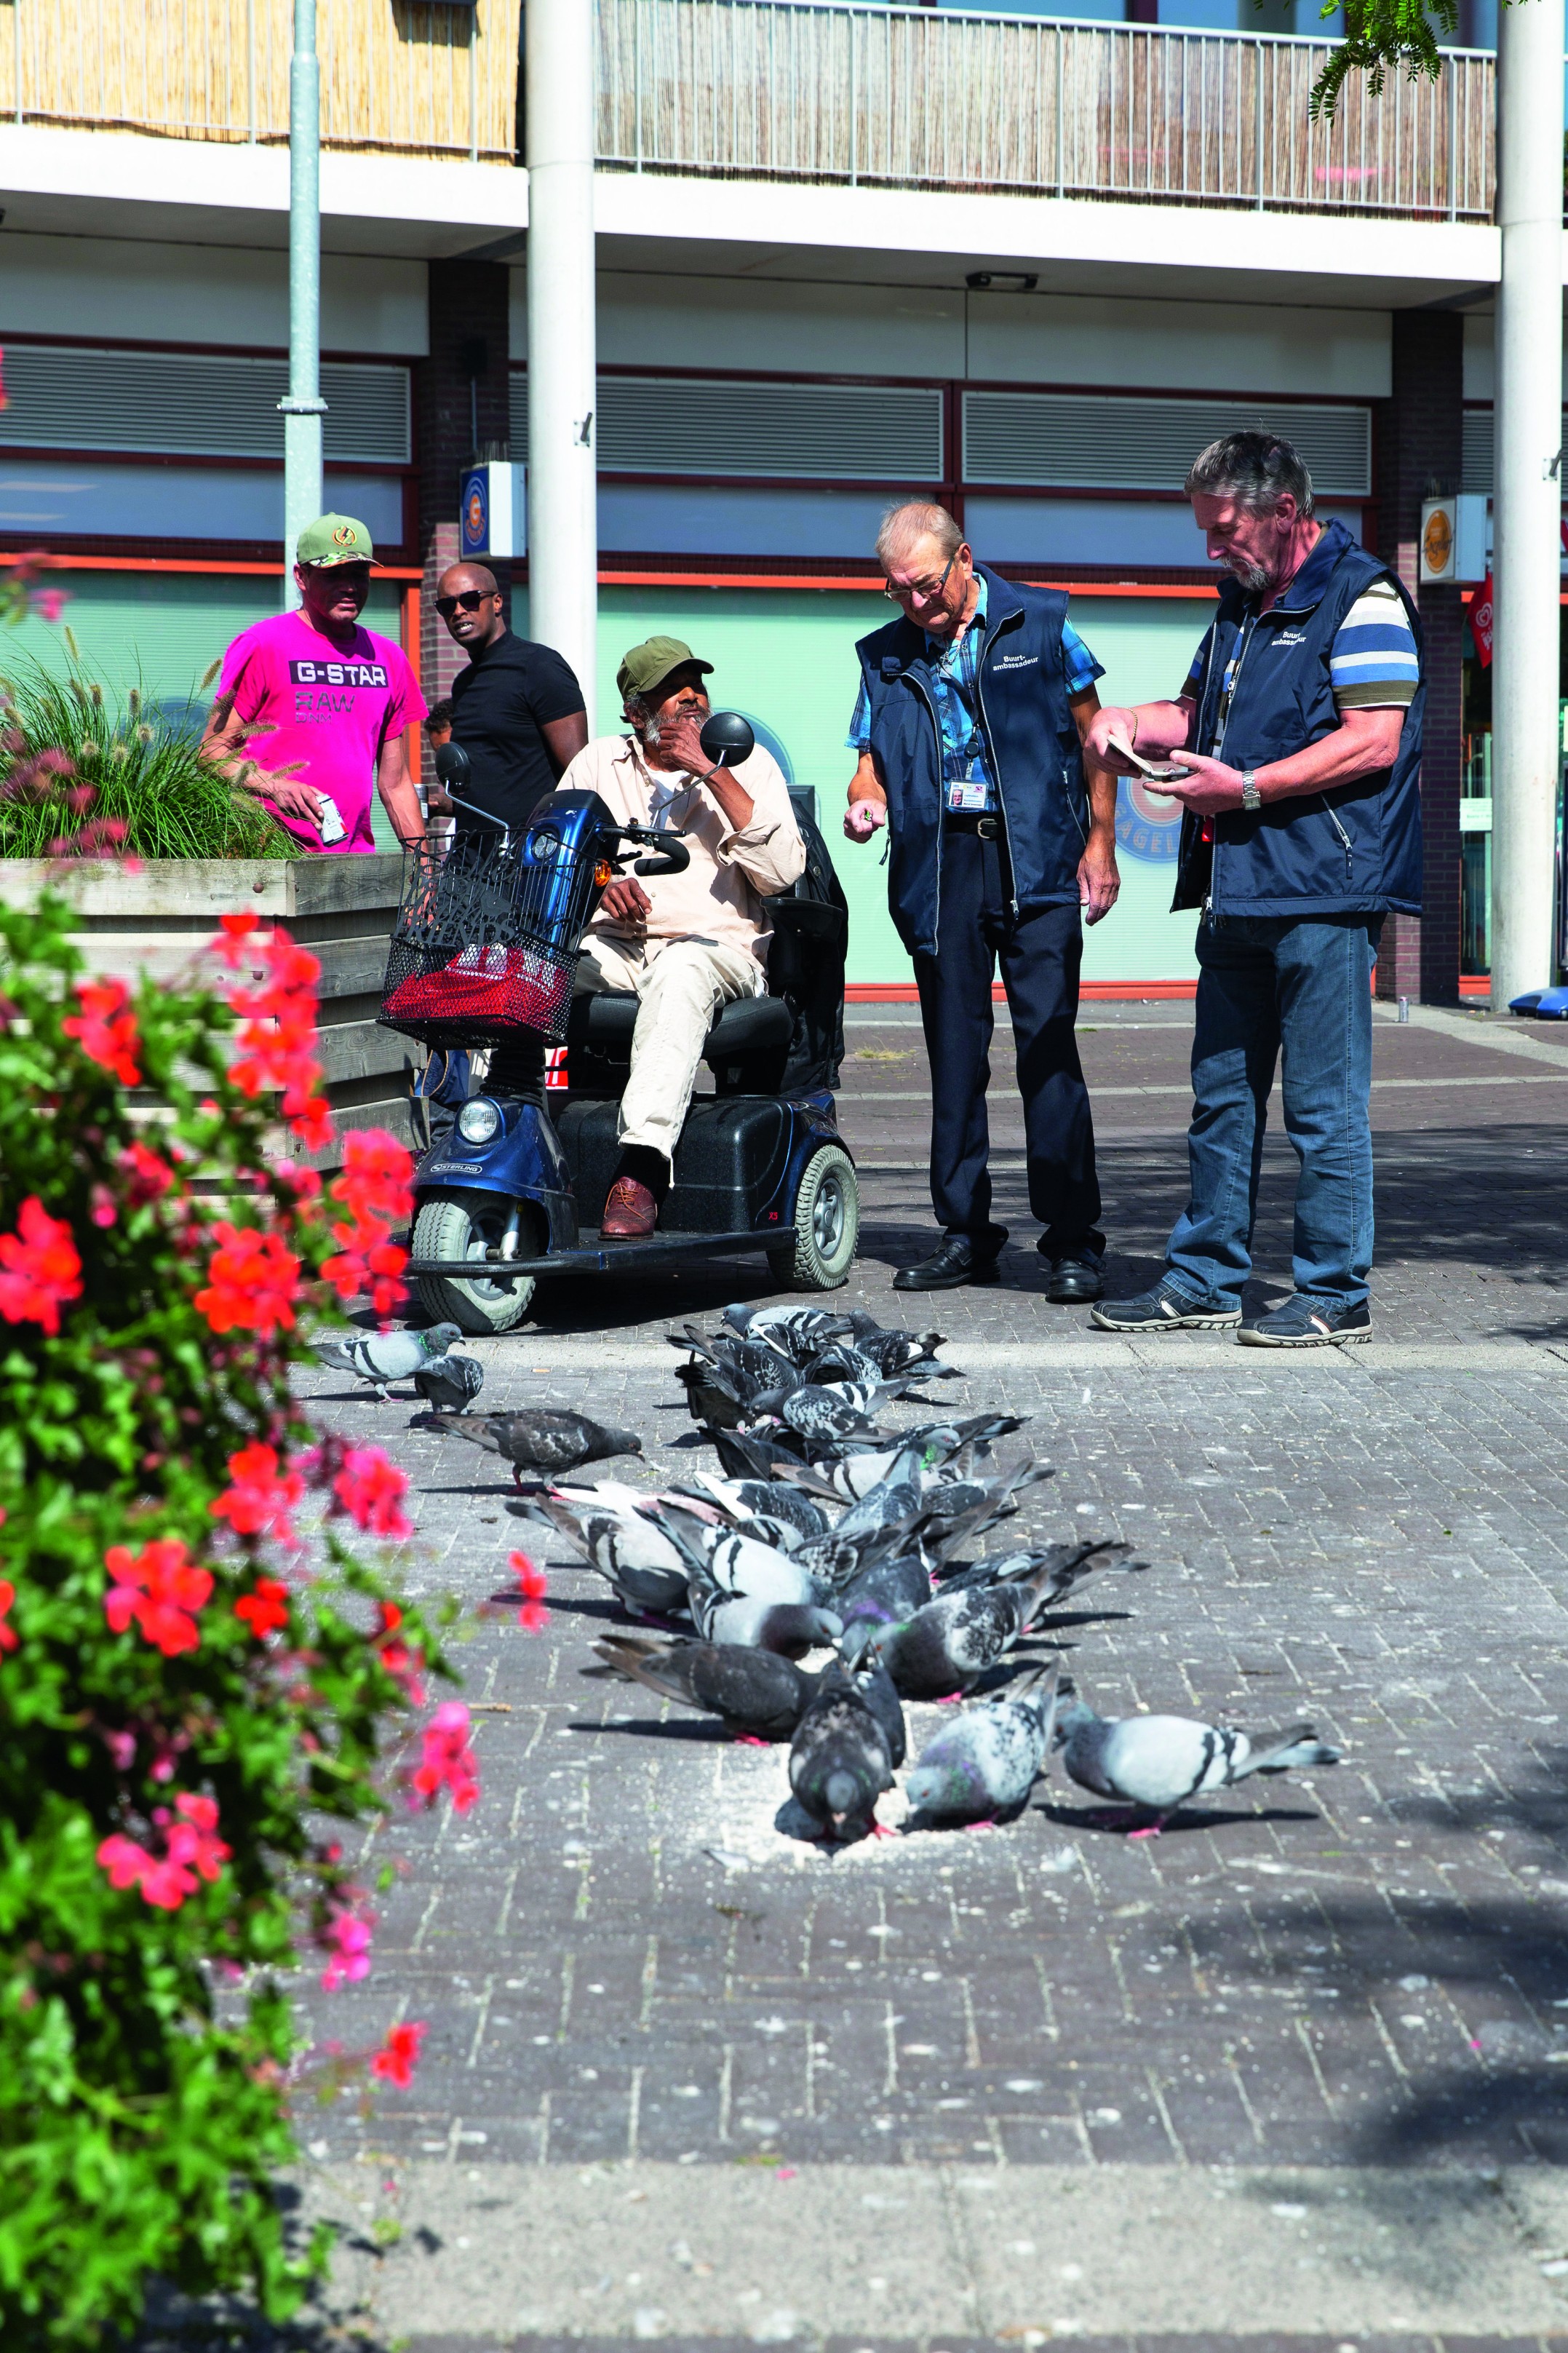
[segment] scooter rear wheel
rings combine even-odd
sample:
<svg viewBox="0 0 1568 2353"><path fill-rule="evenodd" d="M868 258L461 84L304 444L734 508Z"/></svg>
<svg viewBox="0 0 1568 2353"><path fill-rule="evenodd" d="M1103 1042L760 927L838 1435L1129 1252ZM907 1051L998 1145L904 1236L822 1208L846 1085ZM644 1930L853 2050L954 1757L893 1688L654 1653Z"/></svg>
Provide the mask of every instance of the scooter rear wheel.
<svg viewBox="0 0 1568 2353"><path fill-rule="evenodd" d="M420 1204L413 1233L413 1257L448 1261L471 1258L480 1260L499 1245L507 1225L510 1204L500 1195L456 1194L426 1197ZM478 1274L473 1278L417 1276L416 1284L421 1305L433 1320L455 1322L466 1335L481 1336L514 1329L526 1319L535 1287L533 1280L497 1282ZM538 1244L531 1204L521 1206L519 1256L536 1255Z"/></svg>
<svg viewBox="0 0 1568 2353"><path fill-rule="evenodd" d="M808 1163L798 1188L794 1215L795 1240L793 1247L768 1252L768 1264L773 1279L781 1287L821 1292L839 1287L846 1282L858 1245L859 1209L858 1181L854 1165L841 1146L829 1144L815 1154Z"/></svg>

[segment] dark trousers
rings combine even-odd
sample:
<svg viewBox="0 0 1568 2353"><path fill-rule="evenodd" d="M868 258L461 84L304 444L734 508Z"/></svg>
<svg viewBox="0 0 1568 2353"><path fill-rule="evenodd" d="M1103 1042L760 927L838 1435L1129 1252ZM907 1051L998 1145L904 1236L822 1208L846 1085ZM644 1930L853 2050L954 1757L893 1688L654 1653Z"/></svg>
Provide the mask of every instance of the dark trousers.
<svg viewBox="0 0 1568 2353"><path fill-rule="evenodd" d="M1009 911L1004 845L951 827L943 835L937 954L913 957L931 1078L932 1105L931 1181L935 1216L949 1231L984 1240L992 1229L986 1099L993 1021L992 987L998 958L1015 1031L1019 1091L1025 1107L1029 1207L1047 1230L1042 1246L1055 1253L1085 1244L1102 1249L1090 1107L1075 1039L1082 943L1080 913L1077 904L1048 907L1016 919Z"/></svg>

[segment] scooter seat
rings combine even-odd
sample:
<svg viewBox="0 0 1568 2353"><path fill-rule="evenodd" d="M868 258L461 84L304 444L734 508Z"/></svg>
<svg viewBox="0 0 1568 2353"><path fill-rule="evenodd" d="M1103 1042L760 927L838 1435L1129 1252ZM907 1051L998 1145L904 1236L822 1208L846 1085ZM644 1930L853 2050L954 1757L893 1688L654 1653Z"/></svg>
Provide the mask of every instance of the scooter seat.
<svg viewBox="0 0 1568 2353"><path fill-rule="evenodd" d="M794 1018L784 1000L764 996L733 1000L722 1008L704 1043L703 1057L711 1067L731 1064L752 1054L788 1047ZM640 1001L631 993L595 992L576 996L572 1006L567 1032L568 1056L573 1047L583 1048L612 1060L628 1059Z"/></svg>

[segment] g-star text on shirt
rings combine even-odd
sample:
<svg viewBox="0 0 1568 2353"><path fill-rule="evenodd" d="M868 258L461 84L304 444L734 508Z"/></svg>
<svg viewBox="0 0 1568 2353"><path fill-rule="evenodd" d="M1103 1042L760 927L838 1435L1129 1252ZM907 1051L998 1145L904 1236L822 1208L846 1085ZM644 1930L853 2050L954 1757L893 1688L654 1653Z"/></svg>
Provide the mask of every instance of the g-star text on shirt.
<svg viewBox="0 0 1568 2353"><path fill-rule="evenodd" d="M353 689L363 688L385 690L389 682L386 667L381 663L352 660L330 662L306 659L289 660L288 672L294 686L319 686Z"/></svg>
<svg viewBox="0 0 1568 2353"><path fill-rule="evenodd" d="M353 714L354 705L353 692L342 691L315 693L297 688L294 698L294 719L296 723L313 723Z"/></svg>

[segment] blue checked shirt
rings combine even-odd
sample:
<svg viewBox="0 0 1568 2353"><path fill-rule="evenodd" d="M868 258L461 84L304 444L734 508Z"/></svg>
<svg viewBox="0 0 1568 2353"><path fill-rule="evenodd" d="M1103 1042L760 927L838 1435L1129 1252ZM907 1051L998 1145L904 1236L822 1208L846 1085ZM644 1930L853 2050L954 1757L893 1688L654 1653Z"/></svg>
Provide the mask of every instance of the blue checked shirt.
<svg viewBox="0 0 1568 2353"><path fill-rule="evenodd" d="M978 574L976 608L958 642L925 635L924 650L931 670L942 744L945 804L952 805L955 786L968 786L960 807L975 807L974 786L981 786L984 795L978 807L994 814L999 804L994 776L978 720L978 667L987 608L987 582ZM1068 699L1080 695L1104 673L1076 630L1064 619L1062 630L1062 657ZM862 681L847 739L848 747L860 754L869 747L870 729L868 696Z"/></svg>

